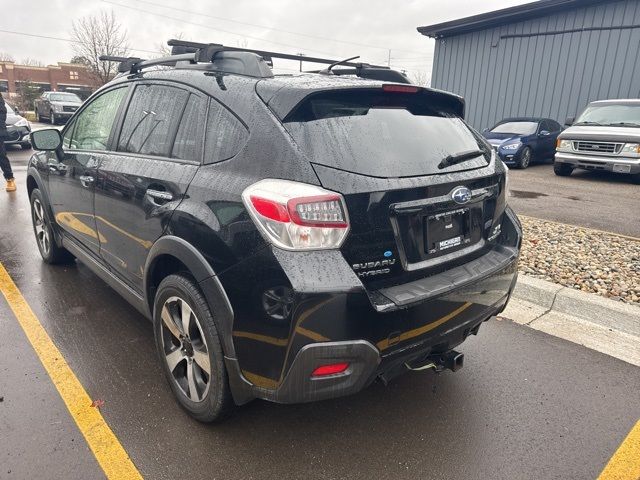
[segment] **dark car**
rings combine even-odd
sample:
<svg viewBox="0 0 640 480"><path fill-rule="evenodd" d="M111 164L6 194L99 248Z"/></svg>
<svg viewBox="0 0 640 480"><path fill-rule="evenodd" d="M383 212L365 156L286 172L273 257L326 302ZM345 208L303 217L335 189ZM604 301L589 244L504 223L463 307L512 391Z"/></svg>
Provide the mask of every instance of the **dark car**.
<svg viewBox="0 0 640 480"><path fill-rule="evenodd" d="M503 119L490 129L483 131L485 137L497 152L502 161L509 165L513 165L517 168L526 169L532 161L551 159L554 156L557 138L562 129L559 123L552 119L542 118L521 117Z"/></svg>
<svg viewBox="0 0 640 480"><path fill-rule="evenodd" d="M410 369L459 369L463 355L452 350L505 308L515 282L522 228L505 199L507 172L484 139L461 119L465 105L460 97L436 90L375 79L375 69L358 65L350 76L341 70L275 77L260 55L204 45L193 52L154 61L123 60L122 74L94 94L61 130L41 130L32 135L37 152L30 161L27 181L36 240L45 263L58 263L77 257L154 322L157 350L167 379L180 404L195 418L208 422L255 398L287 403L313 401L355 393L381 377L385 382ZM175 67L149 71L146 66L177 63Z"/></svg>
<svg viewBox="0 0 640 480"><path fill-rule="evenodd" d="M43 122L44 119L48 119L52 125L68 120L73 114L82 104L82 100L76 94L67 92L44 92L35 102L35 112L38 122Z"/></svg>
<svg viewBox="0 0 640 480"><path fill-rule="evenodd" d="M19 145L23 149L30 149L31 145L30 141L31 125L25 118L20 115L20 111L5 102L7 112L6 125L10 140L4 140L5 145Z"/></svg>

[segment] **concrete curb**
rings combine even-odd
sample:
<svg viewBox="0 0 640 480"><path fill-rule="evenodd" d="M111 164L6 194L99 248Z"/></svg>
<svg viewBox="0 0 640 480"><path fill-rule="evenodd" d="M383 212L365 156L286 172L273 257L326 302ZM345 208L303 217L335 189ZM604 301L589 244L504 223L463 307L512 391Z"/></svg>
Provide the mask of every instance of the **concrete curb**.
<svg viewBox="0 0 640 480"><path fill-rule="evenodd" d="M636 365L640 366L640 307L609 299L520 274L510 302L501 316L527 326L607 354Z"/></svg>
<svg viewBox="0 0 640 480"><path fill-rule="evenodd" d="M514 291L513 297L547 309L547 313L554 312L577 317L605 327L622 331L632 335L640 336L640 307L608 299L592 293L587 293L539 279L520 274Z"/></svg>

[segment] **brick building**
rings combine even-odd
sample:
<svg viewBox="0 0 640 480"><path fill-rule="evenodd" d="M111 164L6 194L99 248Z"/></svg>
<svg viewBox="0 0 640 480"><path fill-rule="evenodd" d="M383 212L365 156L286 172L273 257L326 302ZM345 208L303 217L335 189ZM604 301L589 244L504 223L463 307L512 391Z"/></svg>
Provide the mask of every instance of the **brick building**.
<svg viewBox="0 0 640 480"><path fill-rule="evenodd" d="M8 99L16 97L20 94L22 82L29 82L41 91L69 91L77 94L82 98L86 98L97 86L95 81L89 72L86 66L77 64L63 63L41 67L28 66L6 61L0 61L0 92Z"/></svg>

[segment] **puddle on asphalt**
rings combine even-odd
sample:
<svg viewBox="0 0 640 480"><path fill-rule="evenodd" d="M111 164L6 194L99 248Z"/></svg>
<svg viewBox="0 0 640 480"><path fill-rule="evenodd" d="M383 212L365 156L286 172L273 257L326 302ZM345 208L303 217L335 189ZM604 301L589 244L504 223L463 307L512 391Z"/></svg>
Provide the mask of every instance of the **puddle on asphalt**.
<svg viewBox="0 0 640 480"><path fill-rule="evenodd" d="M518 198L533 199L541 197L545 197L549 195L546 194L537 192L526 191L516 190L510 190L511 197L512 196Z"/></svg>

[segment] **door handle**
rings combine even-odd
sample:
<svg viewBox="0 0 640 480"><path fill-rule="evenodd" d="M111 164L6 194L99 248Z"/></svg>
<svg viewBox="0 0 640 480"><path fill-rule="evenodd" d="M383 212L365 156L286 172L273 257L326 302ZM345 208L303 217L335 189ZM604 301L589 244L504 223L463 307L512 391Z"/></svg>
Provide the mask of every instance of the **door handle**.
<svg viewBox="0 0 640 480"><path fill-rule="evenodd" d="M89 187L93 184L95 180L93 176L83 175L82 175L78 177L81 183L84 187Z"/></svg>
<svg viewBox="0 0 640 480"><path fill-rule="evenodd" d="M173 196L170 192L158 190L151 189L147 189L146 191L146 195L155 200L157 200L161 202L167 202L173 200Z"/></svg>

